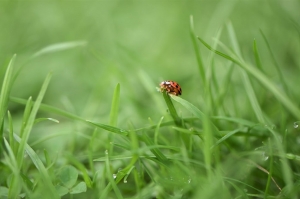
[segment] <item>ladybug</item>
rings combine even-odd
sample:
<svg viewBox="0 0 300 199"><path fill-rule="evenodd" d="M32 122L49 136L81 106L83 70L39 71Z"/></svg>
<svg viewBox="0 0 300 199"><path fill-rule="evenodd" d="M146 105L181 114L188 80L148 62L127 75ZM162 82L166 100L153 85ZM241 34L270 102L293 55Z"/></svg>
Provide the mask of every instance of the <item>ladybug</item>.
<svg viewBox="0 0 300 199"><path fill-rule="evenodd" d="M160 83L160 90L161 92L165 91L169 94L172 94L177 96L182 94L182 91L180 86L177 82L168 80L169 81L164 81Z"/></svg>

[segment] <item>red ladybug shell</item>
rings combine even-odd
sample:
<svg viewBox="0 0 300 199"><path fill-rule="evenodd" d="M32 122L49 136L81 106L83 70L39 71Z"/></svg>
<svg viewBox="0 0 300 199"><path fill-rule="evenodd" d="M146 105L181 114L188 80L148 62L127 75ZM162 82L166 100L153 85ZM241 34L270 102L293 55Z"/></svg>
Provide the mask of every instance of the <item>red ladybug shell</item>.
<svg viewBox="0 0 300 199"><path fill-rule="evenodd" d="M170 94L176 95L177 96L182 94L182 91L180 86L177 82L173 81L171 81L167 80L169 81L164 81L160 83L160 88L161 92L165 91Z"/></svg>

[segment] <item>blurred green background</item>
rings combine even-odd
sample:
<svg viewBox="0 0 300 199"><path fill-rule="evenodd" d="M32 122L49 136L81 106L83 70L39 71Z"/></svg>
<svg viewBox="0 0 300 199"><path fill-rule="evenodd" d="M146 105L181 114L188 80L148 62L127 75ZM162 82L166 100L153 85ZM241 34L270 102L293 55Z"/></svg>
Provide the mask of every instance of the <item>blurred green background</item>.
<svg viewBox="0 0 300 199"><path fill-rule="evenodd" d="M235 30L244 57L250 62L254 62L254 57L252 49L253 40L256 39L263 66L266 73L276 80L278 76L260 32L260 30L266 35L276 59L281 67L288 84L293 89L298 91L300 58L299 53L299 22L300 16L299 7L299 1L260 1L255 1L0 1L0 62L3 76L3 69L15 52L17 56L15 71L24 64L24 68L14 83L12 95L26 99L30 96L36 97L42 83L47 73L53 71L53 77L43 103L67 110L83 117L105 123L109 120L109 113L113 90L118 82L121 86L121 100L119 120L119 127L126 127L128 121L134 121L134 125L143 126L148 123L148 117L157 122L164 112L165 107L161 96L157 93L156 88L161 80L176 80L183 88L183 98L201 107L203 100L203 92L196 59L190 35L190 15L194 18L195 33L212 45L218 30L223 29L220 40L227 44L228 38L225 24L231 22ZM40 50L50 45L66 42L86 42L86 45L66 50L43 55L29 61L30 57ZM245 104L246 97L238 75L232 75L232 84L235 88L242 116L249 117L248 108ZM217 78L221 80L224 75L222 70L228 66L227 61L222 58L216 57L215 62ZM210 52L201 46L205 68L209 65ZM23 112L23 105L11 104L10 110L16 115ZM233 103L229 102L227 106L229 110Z"/></svg>

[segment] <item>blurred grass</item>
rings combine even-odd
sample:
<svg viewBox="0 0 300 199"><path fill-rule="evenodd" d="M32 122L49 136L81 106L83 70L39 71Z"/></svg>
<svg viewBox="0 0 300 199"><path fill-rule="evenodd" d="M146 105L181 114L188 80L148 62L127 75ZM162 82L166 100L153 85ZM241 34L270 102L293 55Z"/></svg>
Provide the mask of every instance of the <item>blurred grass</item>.
<svg viewBox="0 0 300 199"><path fill-rule="evenodd" d="M87 183L87 192L76 194L68 194L62 198L217 198L278 198L297 198L299 194L299 129L297 125L300 120L299 102L300 38L300 1L230 1L220 0L213 1L0 1L0 80L1 84L0 113L2 157L0 167L0 197L9 195L13 198L26 195L31 198L39 198L41 193L50 198L58 197L55 188L59 183L57 173L64 165L73 165L79 172L78 180ZM162 80L174 80L181 85L184 94L179 97L159 93L156 88ZM49 71L53 74L48 86L42 86Z"/></svg>

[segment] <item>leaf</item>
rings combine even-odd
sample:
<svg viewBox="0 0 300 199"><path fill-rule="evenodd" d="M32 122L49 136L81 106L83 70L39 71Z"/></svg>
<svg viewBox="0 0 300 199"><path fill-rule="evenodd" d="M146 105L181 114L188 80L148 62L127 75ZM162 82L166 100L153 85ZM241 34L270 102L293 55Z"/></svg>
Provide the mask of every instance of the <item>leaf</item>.
<svg viewBox="0 0 300 199"><path fill-rule="evenodd" d="M87 191L87 187L85 182L80 182L80 183L76 185L76 186L71 189L70 194L76 194L80 193L85 192Z"/></svg>
<svg viewBox="0 0 300 199"><path fill-rule="evenodd" d="M67 194L69 191L67 188L60 185L56 185L55 188L57 192L59 195L59 196L63 196Z"/></svg>
<svg viewBox="0 0 300 199"><path fill-rule="evenodd" d="M7 197L8 196L8 192L10 190L6 187L0 186L0 198L2 196Z"/></svg>
<svg viewBox="0 0 300 199"><path fill-rule="evenodd" d="M68 166L64 166L60 171L58 176L61 182L64 186L69 188L69 189L73 187L76 182L78 177L78 173L77 169L70 165L66 165Z"/></svg>

